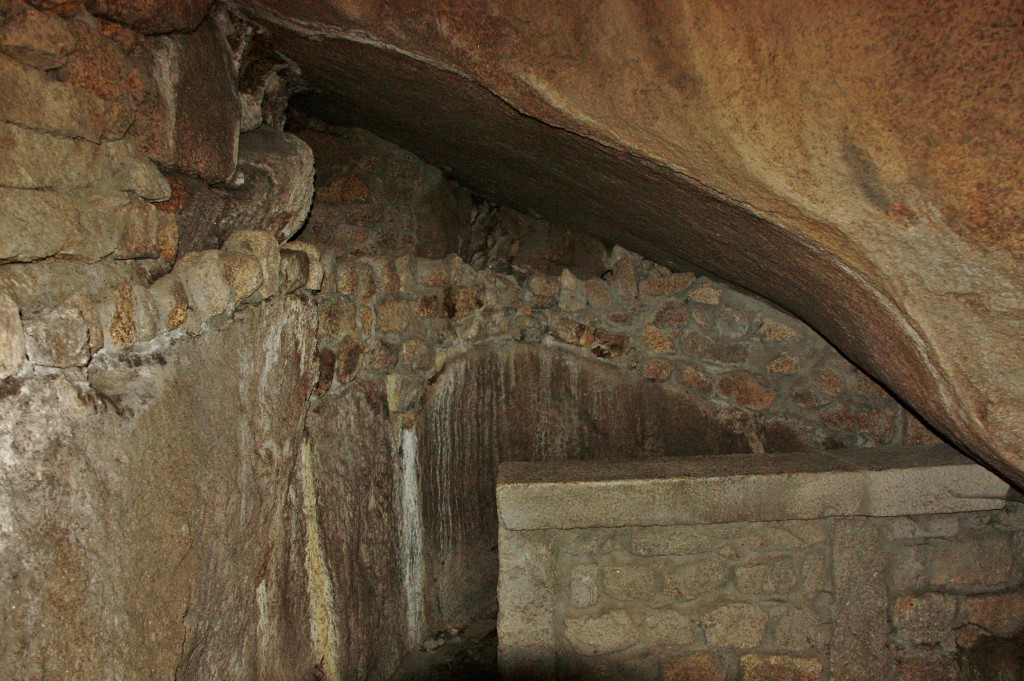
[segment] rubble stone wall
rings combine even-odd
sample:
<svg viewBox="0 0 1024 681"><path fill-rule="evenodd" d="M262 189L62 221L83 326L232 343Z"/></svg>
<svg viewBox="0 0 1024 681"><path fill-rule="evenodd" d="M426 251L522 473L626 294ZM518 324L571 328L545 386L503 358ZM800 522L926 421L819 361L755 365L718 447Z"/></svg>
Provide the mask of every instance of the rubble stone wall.
<svg viewBox="0 0 1024 681"><path fill-rule="evenodd" d="M726 475L702 463L672 467L656 461L643 470L650 478L596 474L602 464L541 464L504 468L498 492L501 558L499 636L503 672L514 678L605 678L710 680L759 679L961 679L958 656L985 636L1013 637L1024 629L1024 504L999 501L1006 493L978 466L965 477L935 451L887 451L868 467L793 467L793 458L750 465L758 479L728 482L755 460L735 456ZM624 493L651 506L623 510ZM685 505L655 504L668 494L686 498ZM946 492L929 492L922 482L946 484ZM748 498L779 497L759 505ZM881 497L898 484L903 493ZM866 455L844 452L850 462Z"/></svg>

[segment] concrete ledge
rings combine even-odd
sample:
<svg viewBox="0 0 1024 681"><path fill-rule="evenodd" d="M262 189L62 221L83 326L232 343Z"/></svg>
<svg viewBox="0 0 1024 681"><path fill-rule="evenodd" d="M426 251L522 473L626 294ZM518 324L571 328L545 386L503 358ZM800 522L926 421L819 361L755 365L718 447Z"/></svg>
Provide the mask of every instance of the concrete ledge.
<svg viewBox="0 0 1024 681"><path fill-rule="evenodd" d="M1003 480L946 445L933 445L774 455L745 454L648 460L608 461L510 462L500 466L497 487L499 521L506 530L708 524L729 522L794 520L839 516L900 516L994 510L1004 507L1010 487Z"/></svg>

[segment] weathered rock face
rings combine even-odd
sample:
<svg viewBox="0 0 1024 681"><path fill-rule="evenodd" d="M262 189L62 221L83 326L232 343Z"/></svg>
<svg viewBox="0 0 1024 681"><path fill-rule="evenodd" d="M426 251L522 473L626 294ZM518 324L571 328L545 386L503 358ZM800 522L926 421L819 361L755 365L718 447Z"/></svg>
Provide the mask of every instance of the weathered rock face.
<svg viewBox="0 0 1024 681"><path fill-rule="evenodd" d="M386 398L382 386L366 383L343 394L326 399L310 411L309 428L317 513L333 610L328 624L335 642L324 668L330 678L379 680L388 678L406 649L406 610L403 588L395 458L396 447L392 437Z"/></svg>
<svg viewBox="0 0 1024 681"><path fill-rule="evenodd" d="M452 171L477 190L599 234L668 264L694 263L765 295L796 312L968 450L1024 485L1024 402L1019 358L1024 355L1023 208L1024 146L1015 124L1024 105L1023 8L1014 3L987 6L947 3L866 9L846 3L705 4L679 0L656 5L622 0L595 7L585 2L543 3L524 11L515 2L401 2L385 6L354 0L315 4L284 0L258 0L245 10L273 29L276 47L295 59L317 92L304 105L323 118L373 129Z"/></svg>
<svg viewBox="0 0 1024 681"><path fill-rule="evenodd" d="M745 437L717 420L698 400L683 391L644 381L600 364L548 349L520 346L476 348L465 357L450 362L427 393L419 437L423 515L425 583L431 596L424 609L429 632L484 616L492 606L497 575L497 529L495 486L498 464L503 461L637 458L693 454L723 454L750 451Z"/></svg>
<svg viewBox="0 0 1024 681"><path fill-rule="evenodd" d="M302 487L293 476L300 452L306 404L315 371L314 345L315 309L291 297L245 310L227 328L124 363L92 362L87 383L56 374L17 376L0 383L0 568L0 675L6 678L309 678L320 655L312 653L306 577L306 534Z"/></svg>

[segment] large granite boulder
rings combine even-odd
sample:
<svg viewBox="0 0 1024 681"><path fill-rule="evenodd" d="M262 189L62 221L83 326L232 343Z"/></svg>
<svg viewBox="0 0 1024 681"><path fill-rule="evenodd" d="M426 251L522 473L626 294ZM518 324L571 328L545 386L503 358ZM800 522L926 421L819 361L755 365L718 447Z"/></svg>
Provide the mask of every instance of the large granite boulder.
<svg viewBox="0 0 1024 681"><path fill-rule="evenodd" d="M314 91L301 105L330 122L367 127L427 158L486 195L591 231L668 264L692 263L741 284L791 309L901 396L954 442L1024 485L1024 332L1024 138L1020 134L1020 113L1024 108L1024 6L1019 3L905 3L887 6L840 2L719 2L618 0L597 5L581 0L537 3L403 0L383 5L362 0L256 0L243 10L272 31L276 47L298 63Z"/></svg>

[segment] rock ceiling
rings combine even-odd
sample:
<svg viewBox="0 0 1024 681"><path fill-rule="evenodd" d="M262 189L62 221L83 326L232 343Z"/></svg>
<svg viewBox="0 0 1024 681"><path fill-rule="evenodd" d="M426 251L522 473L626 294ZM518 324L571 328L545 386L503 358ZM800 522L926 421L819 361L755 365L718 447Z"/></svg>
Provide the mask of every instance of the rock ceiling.
<svg viewBox="0 0 1024 681"><path fill-rule="evenodd" d="M383 3L367 0L252 0L239 8L272 33L275 47L299 64L311 89L299 105L328 121L366 127L422 155L488 196L605 237L670 265L695 265L751 289L792 310L889 387L956 443L1019 484L1024 484L1024 173L1024 4L1017 2L923 2L888 5L838 1L742 2L533 0L399 0Z"/></svg>

